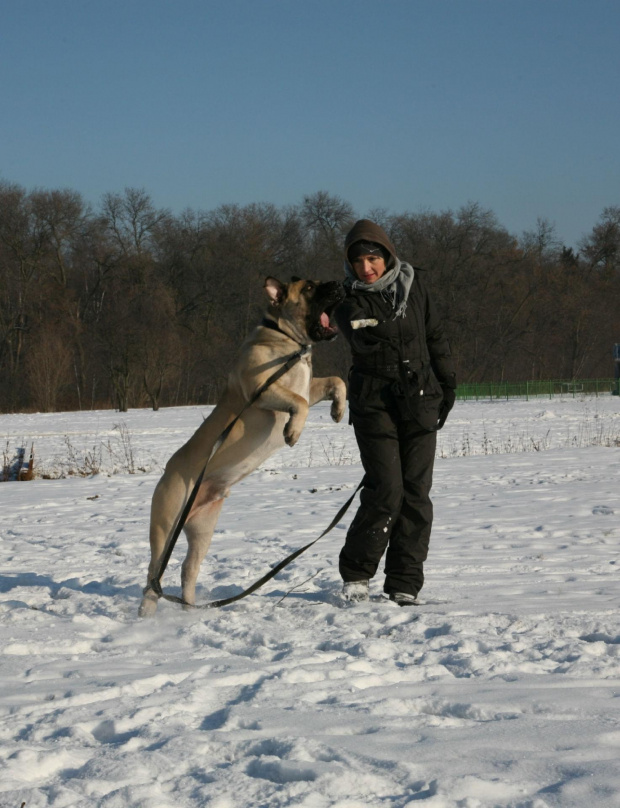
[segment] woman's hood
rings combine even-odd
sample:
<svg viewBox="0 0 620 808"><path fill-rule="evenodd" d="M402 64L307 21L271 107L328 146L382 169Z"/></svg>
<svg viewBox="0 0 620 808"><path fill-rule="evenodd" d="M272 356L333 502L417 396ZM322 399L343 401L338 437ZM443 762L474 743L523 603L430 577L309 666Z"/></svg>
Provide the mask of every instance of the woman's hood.
<svg viewBox="0 0 620 808"><path fill-rule="evenodd" d="M348 250L354 243L361 240L374 242L379 244L387 250L390 255L389 260L385 263L388 269L395 265L396 259L396 252L394 246L386 233L380 226L368 219L357 220L345 238L345 263L350 269L350 263L348 257Z"/></svg>

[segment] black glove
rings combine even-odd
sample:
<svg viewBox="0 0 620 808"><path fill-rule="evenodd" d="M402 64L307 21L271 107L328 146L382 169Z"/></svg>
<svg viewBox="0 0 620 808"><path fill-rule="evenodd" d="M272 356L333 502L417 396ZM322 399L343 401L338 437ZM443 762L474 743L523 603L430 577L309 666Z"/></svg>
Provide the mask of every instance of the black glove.
<svg viewBox="0 0 620 808"><path fill-rule="evenodd" d="M439 430L443 427L450 412L454 405L456 397L455 387L449 384L442 383L441 386L443 394L443 399L439 409L437 430Z"/></svg>

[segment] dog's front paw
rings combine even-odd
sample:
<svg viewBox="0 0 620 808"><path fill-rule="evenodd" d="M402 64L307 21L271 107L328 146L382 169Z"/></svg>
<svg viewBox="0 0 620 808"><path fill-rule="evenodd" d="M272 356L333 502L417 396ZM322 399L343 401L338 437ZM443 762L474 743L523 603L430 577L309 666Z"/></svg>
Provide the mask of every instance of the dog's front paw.
<svg viewBox="0 0 620 808"><path fill-rule="evenodd" d="M292 447L298 442L305 423L305 415L301 415L300 413L293 414L286 424L284 430L284 437L286 444Z"/></svg>
<svg viewBox="0 0 620 808"><path fill-rule="evenodd" d="M337 423L341 421L344 415L346 408L346 400L341 400L339 397L333 400L330 410L331 419Z"/></svg>
<svg viewBox="0 0 620 808"><path fill-rule="evenodd" d="M284 431L284 437L285 441L288 446L293 447L298 441L301 434L301 430L296 430L290 427L290 420Z"/></svg>
<svg viewBox="0 0 620 808"><path fill-rule="evenodd" d="M346 408L346 387L340 378L335 378L331 397L332 401L330 412L332 419L337 423L341 421L344 415Z"/></svg>

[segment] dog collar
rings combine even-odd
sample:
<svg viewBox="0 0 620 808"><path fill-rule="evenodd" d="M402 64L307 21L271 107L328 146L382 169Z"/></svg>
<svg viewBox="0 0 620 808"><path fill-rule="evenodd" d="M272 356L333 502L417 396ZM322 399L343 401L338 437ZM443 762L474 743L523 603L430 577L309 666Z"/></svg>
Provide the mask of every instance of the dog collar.
<svg viewBox="0 0 620 808"><path fill-rule="evenodd" d="M281 333L288 338L293 340L302 347L301 355L303 355L311 350L311 344L303 343L293 337L282 330L274 321L267 318L263 318L261 325Z"/></svg>

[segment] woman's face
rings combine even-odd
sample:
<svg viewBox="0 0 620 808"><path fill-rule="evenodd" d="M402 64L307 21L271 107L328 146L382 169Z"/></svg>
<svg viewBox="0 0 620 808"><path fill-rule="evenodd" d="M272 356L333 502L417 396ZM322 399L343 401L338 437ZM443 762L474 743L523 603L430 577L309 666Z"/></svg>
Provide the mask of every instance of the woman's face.
<svg viewBox="0 0 620 808"><path fill-rule="evenodd" d="M351 265L358 279L364 283L371 284L377 281L386 272L386 265L383 257L371 253L366 255L362 255L353 260Z"/></svg>

